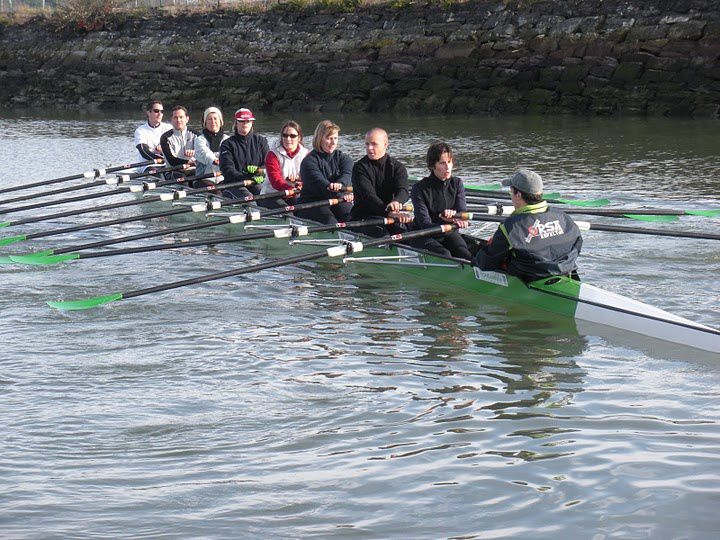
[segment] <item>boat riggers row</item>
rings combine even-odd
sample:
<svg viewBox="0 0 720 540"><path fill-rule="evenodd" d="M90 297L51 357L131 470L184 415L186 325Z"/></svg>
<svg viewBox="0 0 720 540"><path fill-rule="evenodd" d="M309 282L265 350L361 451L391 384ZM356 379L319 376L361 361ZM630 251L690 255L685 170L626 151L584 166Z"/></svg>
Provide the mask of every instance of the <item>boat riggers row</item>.
<svg viewBox="0 0 720 540"><path fill-rule="evenodd" d="M376 239L369 239L365 241L345 241L338 245L318 251L292 257L265 262L240 268L198 277L126 292L121 292L75 301L52 301L47 303L52 307L62 310L82 310L120 300L138 297L191 285L213 281L273 268L292 265L328 257L335 257L360 252L367 247L379 246L383 244L394 243L423 237L443 235L457 227L447 224L428 229L400 234L391 235Z"/></svg>
<svg viewBox="0 0 720 540"><path fill-rule="evenodd" d="M84 244L48 249L35 253L20 255L11 255L4 259L0 259L0 263L14 263L44 265L78 259L91 258L78 252L85 250L95 249L112 245L151 238L233 224L247 223L265 218L289 214L298 210L323 207L331 207L341 203L343 198L334 198L301 205L292 205L262 212L257 207L248 207L242 212L220 216L205 221L172 227L159 230ZM247 196L243 202L230 202L229 206L265 199L271 195ZM194 204L185 208L192 212L204 212L209 209L204 204ZM221 202L209 202L210 210L215 211L221 209ZM392 220L385 220L382 224L390 224ZM120 254L116 250L108 254ZM209 216L216 215L211 212ZM188 242L181 245L187 246Z"/></svg>

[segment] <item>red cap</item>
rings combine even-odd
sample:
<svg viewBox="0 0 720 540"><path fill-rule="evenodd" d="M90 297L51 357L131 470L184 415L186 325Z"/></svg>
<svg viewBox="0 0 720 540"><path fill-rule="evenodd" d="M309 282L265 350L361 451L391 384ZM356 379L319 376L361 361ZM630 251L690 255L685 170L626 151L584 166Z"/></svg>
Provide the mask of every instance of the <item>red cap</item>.
<svg viewBox="0 0 720 540"><path fill-rule="evenodd" d="M244 121L254 121L255 118L251 110L246 108L241 108L236 111L234 116L235 120Z"/></svg>

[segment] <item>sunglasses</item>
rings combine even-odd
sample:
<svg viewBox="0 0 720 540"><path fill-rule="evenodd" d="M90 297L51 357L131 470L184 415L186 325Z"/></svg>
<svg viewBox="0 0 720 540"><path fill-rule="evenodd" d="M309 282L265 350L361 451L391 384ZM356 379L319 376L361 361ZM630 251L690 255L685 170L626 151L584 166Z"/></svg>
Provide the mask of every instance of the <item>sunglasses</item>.
<svg viewBox="0 0 720 540"><path fill-rule="evenodd" d="M162 113L165 111L162 109L152 109L152 112L155 113Z"/></svg>
<svg viewBox="0 0 720 540"><path fill-rule="evenodd" d="M283 133L282 136L282 137L286 138L290 138L293 139L298 138L298 134Z"/></svg>

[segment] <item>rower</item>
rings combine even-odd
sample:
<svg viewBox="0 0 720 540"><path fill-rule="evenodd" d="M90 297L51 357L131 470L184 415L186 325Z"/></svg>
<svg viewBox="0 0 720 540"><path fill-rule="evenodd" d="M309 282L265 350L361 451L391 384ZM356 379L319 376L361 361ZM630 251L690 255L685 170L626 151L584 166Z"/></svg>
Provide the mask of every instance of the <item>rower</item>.
<svg viewBox="0 0 720 540"><path fill-rule="evenodd" d="M196 134L187 128L190 117L187 110L184 106L178 105L172 108L171 129L162 134L160 139L160 143L166 163L171 166L185 165L195 164L195 144ZM184 173L177 173L178 177L184 175Z"/></svg>
<svg viewBox="0 0 720 540"><path fill-rule="evenodd" d="M302 188L302 179L300 175L300 167L303 160L309 152L303 142L303 134L300 124L292 119L282 123L278 139L266 156L265 161L267 181L262 186L261 193L278 193L291 190L298 194ZM284 198L268 199L259 204L268 208L277 208L289 205L296 205L297 195Z"/></svg>
<svg viewBox="0 0 720 540"><path fill-rule="evenodd" d="M219 172L219 152L221 143L229 137L223 130L224 121L221 111L216 107L211 106L206 109L203 114L203 127L202 131L195 140L195 151L196 169L195 174L201 176L211 173ZM208 185L214 183L208 179L193 182L192 187L199 187L203 185Z"/></svg>
<svg viewBox="0 0 720 540"><path fill-rule="evenodd" d="M247 108L240 108L235 112L234 119L233 135L221 144L219 162L225 183L235 183L251 179L256 183L247 188L239 187L223 190L223 196L236 199L260 194L261 188L260 184L264 182L265 176L258 170L265 165L265 158L269 150L269 145L266 138L253 132L255 118L251 110Z"/></svg>
<svg viewBox="0 0 720 540"><path fill-rule="evenodd" d="M453 154L449 145L441 140L431 144L427 152L427 164L430 174L414 185L411 191L411 197L414 208L413 229L426 229L438 224L453 223L462 228L470 226L468 221L456 219L456 213L467 211L464 186L461 179L452 175L454 163ZM442 237L422 239L416 246L441 255L471 260L472 256L464 239L458 230L453 230Z"/></svg>
<svg viewBox="0 0 720 540"><path fill-rule="evenodd" d="M412 222L412 215L402 212L403 205L409 198L408 174L405 165L387 153L389 142L387 132L380 128L374 128L367 132L365 139L366 155L354 164L352 171L352 181L354 200L351 216L352 221L381 217L393 217L397 224L386 226L373 226L355 230L376 237L399 233L405 230L403 224Z"/></svg>
<svg viewBox="0 0 720 540"><path fill-rule="evenodd" d="M323 120L316 127L313 139L313 148L303 160L300 169L303 185L297 203L301 204L325 200L330 197L337 196L347 189L351 182L353 162L350 156L338 149L339 126L328 120ZM325 224L332 224L348 221L352 205L353 194L346 194L342 203L333 206L301 210L296 212L297 217L309 219Z"/></svg>
<svg viewBox="0 0 720 540"><path fill-rule="evenodd" d="M502 270L525 281L531 281L551 276L566 275L578 280L576 261L582 247L582 237L576 224L563 212L550 207L543 199L543 183L540 175L530 170L520 170L511 178L503 181L503 186L510 186L511 199L515 210L500 226L488 243L480 247L473 262L482 270Z"/></svg>
<svg viewBox="0 0 720 540"><path fill-rule="evenodd" d="M157 100L153 100L148 103L145 111L148 121L137 127L134 133L134 144L142 160L152 160L163 157L163 153L160 144L160 139L163 133L172 129L171 125L162 121L164 110L162 102Z"/></svg>

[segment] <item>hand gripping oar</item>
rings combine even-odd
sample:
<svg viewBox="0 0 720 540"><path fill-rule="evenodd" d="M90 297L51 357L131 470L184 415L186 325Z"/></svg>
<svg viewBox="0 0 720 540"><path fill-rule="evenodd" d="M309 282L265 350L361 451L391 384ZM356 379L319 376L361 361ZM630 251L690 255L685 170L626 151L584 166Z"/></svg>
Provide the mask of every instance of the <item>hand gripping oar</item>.
<svg viewBox="0 0 720 540"><path fill-rule="evenodd" d="M322 206L331 206L339 204L343 200L336 198L280 208L266 211L261 215L259 211L250 209L243 213L237 213L200 223L195 223L106 240L60 248L46 250L36 253L21 255L12 255L7 257L8 261L0 261L5 262L39 265L48 265L80 258L79 251L99 248L139 240L231 224L238 224L261 219L267 217L288 213L298 209L316 208ZM274 193L256 196L253 200L260 200L265 198L276 197L283 193ZM213 202L213 209L220 209L220 204Z"/></svg>
<svg viewBox="0 0 720 540"><path fill-rule="evenodd" d="M586 221L575 221L579 229L583 231L592 230L611 232L620 232L634 234L638 234L669 237L702 239L709 240L720 240L720 234L693 232L695 231L670 231L666 230L624 226L608 225L588 222ZM474 221L503 222L506 218L495 216L478 216L471 213L464 213L462 219Z"/></svg>
<svg viewBox="0 0 720 540"><path fill-rule="evenodd" d="M268 261L262 263L179 281L126 292L121 292L73 301L55 301L47 302L51 307L62 310L84 310L120 300L133 298L192 285L241 275L268 269L281 267L319 259L326 257L335 257L361 251L366 248L417 238L444 234L454 229L454 225L445 224L422 230L387 236L362 242L347 242L343 244L318 251L292 257Z"/></svg>
<svg viewBox="0 0 720 540"><path fill-rule="evenodd" d="M114 166L102 169L95 169L91 171L77 174L38 182L16 186L0 190L0 194L10 192L59 183L84 178L98 178L107 174L119 171L155 164L160 164L164 163L164 159L156 159L130 164Z"/></svg>
<svg viewBox="0 0 720 540"><path fill-rule="evenodd" d="M158 188L197 180L218 177L222 174L221 173L209 173L205 175L182 177L176 179L160 180L145 182L140 185L122 186L114 190L94 193L43 202L7 209L0 209L0 214L5 214L53 206L75 202L85 201L89 200L133 193L138 193L150 191Z"/></svg>
<svg viewBox="0 0 720 540"><path fill-rule="evenodd" d="M228 243L236 243L256 240L276 238L296 238L312 234L342 229L350 229L376 225L390 225L396 222L391 218L377 218L377 219L340 222L334 224L313 226L289 225L272 229L238 235L219 236L198 240L156 244L138 247L82 253L70 253L63 255L38 256L36 260L29 264L54 264L71 260L77 260L125 255L169 250ZM24 262L28 258L11 256L12 262Z"/></svg>
<svg viewBox="0 0 720 540"><path fill-rule="evenodd" d="M58 213L27 218L9 222L0 222L0 228L47 221L59 218L67 217L105 210L145 204L161 201L165 202L178 200L190 195L215 191L217 186L211 185L193 189L188 189L176 190L157 195L146 196L141 199L137 199L67 211ZM216 176L220 173L208 173L207 175L202 175L188 178L185 180L211 178ZM9 237L0 240L0 245L6 245L19 240ZM246 185L244 181L235 183L229 184L230 187ZM145 185L139 186L141 191L145 190ZM152 186L148 183L148 190ZM20 239L24 241L24 236Z"/></svg>
<svg viewBox="0 0 720 540"><path fill-rule="evenodd" d="M106 185L119 185L128 182L129 180L163 173L190 169L186 164L169 167L157 168L152 168L143 173L132 174L128 175L118 175L113 178L108 178L87 183L64 187L53 190L30 194L0 201L0 205L4 205L33 199L46 197L59 194Z"/></svg>

